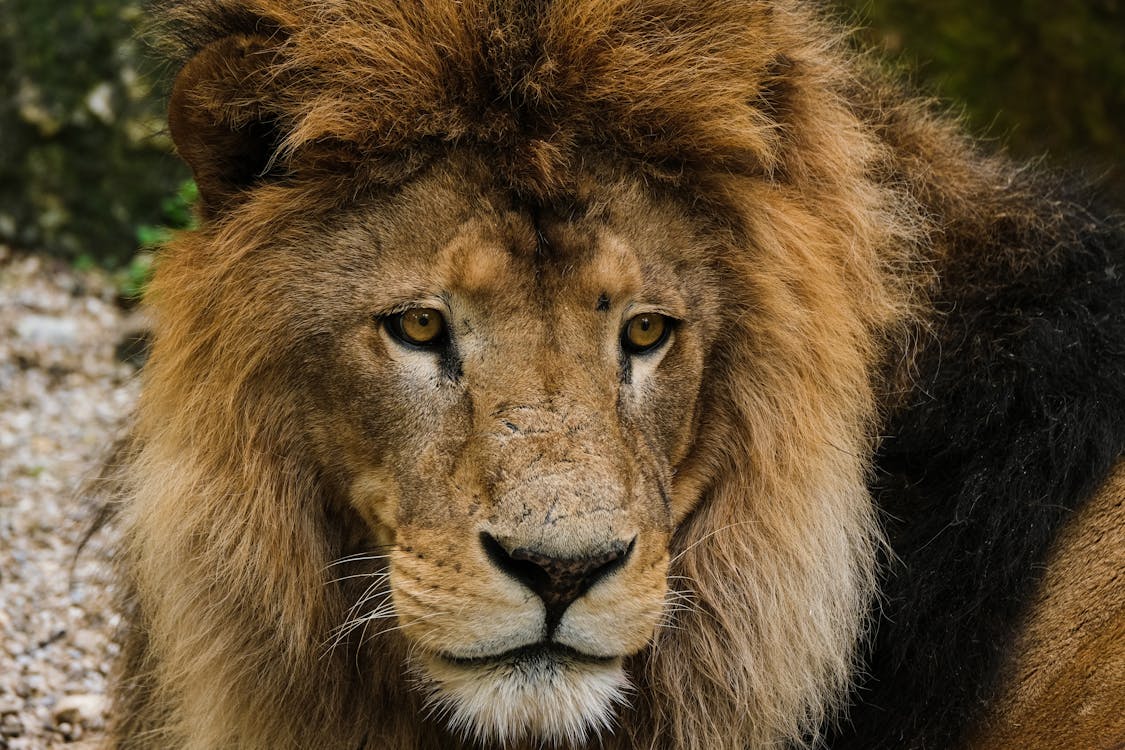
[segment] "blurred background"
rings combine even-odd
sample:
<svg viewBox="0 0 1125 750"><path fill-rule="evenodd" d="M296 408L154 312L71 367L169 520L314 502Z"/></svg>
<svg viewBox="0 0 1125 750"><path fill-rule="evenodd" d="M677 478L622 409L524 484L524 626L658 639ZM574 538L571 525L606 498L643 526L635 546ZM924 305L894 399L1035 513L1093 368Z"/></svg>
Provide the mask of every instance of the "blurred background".
<svg viewBox="0 0 1125 750"><path fill-rule="evenodd" d="M185 204L192 199L185 169L170 155L170 142L164 129L162 91L166 73L138 37L142 16L139 0L0 0L0 241L14 248L46 252L77 263L125 267L141 247L159 242L163 226L183 226L189 219ZM859 27L858 40L884 50L889 63L964 114L972 130L1021 157L1043 157L1125 187L1125 0L843 0L835 5Z"/></svg>

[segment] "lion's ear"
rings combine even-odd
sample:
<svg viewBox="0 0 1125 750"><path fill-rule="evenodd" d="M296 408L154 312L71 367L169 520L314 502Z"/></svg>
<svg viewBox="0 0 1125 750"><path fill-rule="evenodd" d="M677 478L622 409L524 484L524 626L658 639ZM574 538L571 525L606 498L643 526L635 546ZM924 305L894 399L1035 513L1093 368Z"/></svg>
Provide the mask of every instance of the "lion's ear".
<svg viewBox="0 0 1125 750"><path fill-rule="evenodd" d="M275 54L265 39L253 36L237 35L221 39L206 46L187 62L176 77L169 105L169 127L178 152L191 168L199 190L204 218L211 218L236 204L246 189L268 178L279 139L278 120L271 108L270 64Z"/></svg>

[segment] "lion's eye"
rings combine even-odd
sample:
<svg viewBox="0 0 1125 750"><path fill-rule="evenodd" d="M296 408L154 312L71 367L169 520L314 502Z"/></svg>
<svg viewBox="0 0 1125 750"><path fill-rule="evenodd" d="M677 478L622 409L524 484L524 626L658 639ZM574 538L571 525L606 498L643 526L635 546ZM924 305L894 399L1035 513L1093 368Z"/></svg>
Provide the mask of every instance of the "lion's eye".
<svg viewBox="0 0 1125 750"><path fill-rule="evenodd" d="M645 313L633 317L626 324L622 333L622 347L631 354L642 354L657 348L666 341L672 327L670 321L666 316L656 313Z"/></svg>
<svg viewBox="0 0 1125 750"><path fill-rule="evenodd" d="M432 347L444 343L446 331L445 319L440 311L432 308L416 307L388 317L385 324L389 333L397 339L409 345L421 347Z"/></svg>

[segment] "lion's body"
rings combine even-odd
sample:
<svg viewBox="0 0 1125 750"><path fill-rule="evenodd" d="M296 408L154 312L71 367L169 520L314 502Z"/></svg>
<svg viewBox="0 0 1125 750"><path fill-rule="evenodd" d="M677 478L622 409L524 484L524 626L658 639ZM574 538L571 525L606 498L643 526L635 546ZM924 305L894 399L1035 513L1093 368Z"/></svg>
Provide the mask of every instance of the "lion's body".
<svg viewBox="0 0 1125 750"><path fill-rule="evenodd" d="M736 750L827 741L836 748L939 748L1025 742L1030 728L1086 690L1083 739L1105 726L1113 745L1121 613L1111 602L1121 511L1115 484L1087 505L1125 449L1125 233L1035 176L980 152L955 127L896 89L799 2L422 0L182 0L165 14L184 63L172 97L171 132L202 188L204 225L167 249L149 296L157 326L136 427L124 456L118 517L126 626L113 741L121 748L520 748L545 743L633 750ZM1043 671L1074 654L1099 669ZM1078 612L1075 592L1089 585L1099 606ZM1096 580L1079 573L1086 558L1104 561Z"/></svg>
<svg viewBox="0 0 1125 750"><path fill-rule="evenodd" d="M1076 514L1053 545L1045 575L1033 599L1004 672L999 697L971 739L971 748L1025 748L1029 750L1051 750L1055 748L1085 748L1109 750L1120 746L1125 733L1125 593L1125 507L1125 467L1118 465L1110 482Z"/></svg>

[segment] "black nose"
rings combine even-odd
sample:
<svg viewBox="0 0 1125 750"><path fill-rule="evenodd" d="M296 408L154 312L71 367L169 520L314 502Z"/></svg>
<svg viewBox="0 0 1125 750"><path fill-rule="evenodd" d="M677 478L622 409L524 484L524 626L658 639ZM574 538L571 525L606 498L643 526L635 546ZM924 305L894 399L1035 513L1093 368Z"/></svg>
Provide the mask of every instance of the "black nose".
<svg viewBox="0 0 1125 750"><path fill-rule="evenodd" d="M605 552L592 556L572 558L561 558L549 556L528 548L521 547L509 550L488 533L482 532L480 537L483 548L494 565L532 590L545 603L547 619L547 638L551 635L566 609L576 600L582 596L596 583L625 564L634 547L635 539L629 542L617 541L608 546Z"/></svg>

